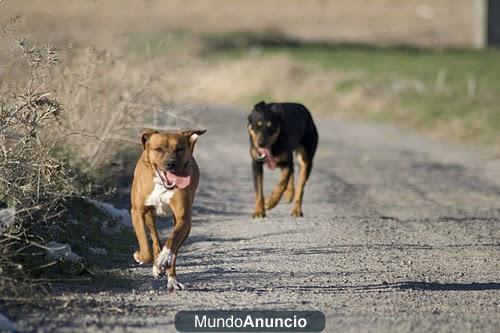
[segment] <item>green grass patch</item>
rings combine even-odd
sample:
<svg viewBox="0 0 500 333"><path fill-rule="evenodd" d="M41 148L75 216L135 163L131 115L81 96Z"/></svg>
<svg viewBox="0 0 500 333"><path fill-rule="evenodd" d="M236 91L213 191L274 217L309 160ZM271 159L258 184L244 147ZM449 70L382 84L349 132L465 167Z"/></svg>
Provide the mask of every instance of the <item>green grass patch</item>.
<svg viewBox="0 0 500 333"><path fill-rule="evenodd" d="M460 84L465 87L468 78L475 78L478 84L493 88L500 89L500 51L496 50L482 51L454 50L438 51L390 48L341 48L335 49L313 48L299 48L285 49L277 47L265 49L266 53L284 52L300 60L315 64L327 70L333 69L343 71L363 71L372 76L400 76L419 79L425 82L435 82L441 70L446 72L446 83L454 85Z"/></svg>

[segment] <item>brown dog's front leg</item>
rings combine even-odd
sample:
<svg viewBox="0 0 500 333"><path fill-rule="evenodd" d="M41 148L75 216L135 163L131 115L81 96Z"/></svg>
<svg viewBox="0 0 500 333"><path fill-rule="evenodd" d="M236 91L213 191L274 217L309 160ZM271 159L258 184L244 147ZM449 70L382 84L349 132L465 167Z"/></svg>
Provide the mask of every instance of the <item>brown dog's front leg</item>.
<svg viewBox="0 0 500 333"><path fill-rule="evenodd" d="M260 218L265 217L264 199L263 190L263 163L252 159L252 168L254 185L255 195L255 211L252 217L255 218Z"/></svg>
<svg viewBox="0 0 500 333"><path fill-rule="evenodd" d="M188 237L191 229L191 225L189 223L189 229L184 234L184 236L177 245L175 249L173 251L174 255L173 256L173 261L171 266L168 270L167 273L167 277L176 277L176 259L180 248Z"/></svg>
<svg viewBox="0 0 500 333"><path fill-rule="evenodd" d="M152 242L152 246L153 254L154 258L157 258L160 252L160 242L158 232L156 227L155 216L152 210L151 210L145 214L144 217L145 222L150 234Z"/></svg>
<svg viewBox="0 0 500 333"><path fill-rule="evenodd" d="M188 236L191 228L191 219L190 206L186 199L185 206L182 204L175 205L180 207L171 206L174 212L175 225L173 231L169 236L160 254L156 260L153 269L153 275L158 278L166 273L168 280L167 288L169 291L176 290L181 290L185 287L176 280L176 272L175 267L177 254L179 249Z"/></svg>
<svg viewBox="0 0 500 333"><path fill-rule="evenodd" d="M141 209L132 208L132 218L133 226L139 246L139 250L134 253L134 258L139 264L150 263L153 261L153 256L149 244L146 233L145 216L148 213L140 210Z"/></svg>

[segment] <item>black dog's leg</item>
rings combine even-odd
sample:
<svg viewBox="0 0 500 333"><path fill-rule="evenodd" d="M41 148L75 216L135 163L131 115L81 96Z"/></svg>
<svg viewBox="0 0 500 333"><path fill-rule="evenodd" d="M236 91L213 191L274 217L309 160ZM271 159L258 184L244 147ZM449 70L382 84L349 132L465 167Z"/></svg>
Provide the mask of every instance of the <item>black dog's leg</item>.
<svg viewBox="0 0 500 333"><path fill-rule="evenodd" d="M297 186L297 190L295 194L294 203L294 207L292 211L292 216L297 217L303 217L302 208L302 202L304 190L305 185L309 177L310 173L312 169L312 160L306 150L300 145L297 150L297 155L300 168L299 178Z"/></svg>
<svg viewBox="0 0 500 333"><path fill-rule="evenodd" d="M294 172L291 172L287 187L286 188L285 192L283 194L284 200L288 203L292 202L292 199L293 201L295 191L294 186Z"/></svg>
<svg viewBox="0 0 500 333"><path fill-rule="evenodd" d="M253 218L261 218L265 217L264 199L263 190L263 163L252 159L252 168L254 185L255 195L255 211L253 215L252 214Z"/></svg>
<svg viewBox="0 0 500 333"><path fill-rule="evenodd" d="M266 208L271 209L275 207L279 202L289 183L290 178L293 173L293 161L281 167L282 172L281 173L280 179L275 189L269 197L266 202Z"/></svg>

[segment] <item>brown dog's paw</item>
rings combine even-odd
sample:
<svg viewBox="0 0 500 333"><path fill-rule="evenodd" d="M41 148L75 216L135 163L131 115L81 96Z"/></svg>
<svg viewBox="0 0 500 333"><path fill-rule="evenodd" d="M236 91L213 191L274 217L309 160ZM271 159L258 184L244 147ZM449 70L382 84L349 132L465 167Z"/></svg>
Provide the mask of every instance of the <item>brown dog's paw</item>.
<svg viewBox="0 0 500 333"><path fill-rule="evenodd" d="M297 208L294 208L291 214L292 217L303 217L303 213L302 213L301 209Z"/></svg>
<svg viewBox="0 0 500 333"><path fill-rule="evenodd" d="M173 255L171 250L165 247L163 249L155 261L152 272L154 277L158 279L165 275L168 268L170 268L172 264Z"/></svg>
<svg viewBox="0 0 500 333"><path fill-rule="evenodd" d="M153 260L153 258L151 256L144 258L141 256L139 251L135 251L133 255L134 260L140 265L147 264L147 263L151 263Z"/></svg>
<svg viewBox="0 0 500 333"><path fill-rule="evenodd" d="M265 211L255 211L257 212L253 213L252 217L255 218L262 218L266 217Z"/></svg>
<svg viewBox="0 0 500 333"><path fill-rule="evenodd" d="M184 290L185 288L185 286L177 281L176 278L177 277L168 277L167 288L168 291Z"/></svg>

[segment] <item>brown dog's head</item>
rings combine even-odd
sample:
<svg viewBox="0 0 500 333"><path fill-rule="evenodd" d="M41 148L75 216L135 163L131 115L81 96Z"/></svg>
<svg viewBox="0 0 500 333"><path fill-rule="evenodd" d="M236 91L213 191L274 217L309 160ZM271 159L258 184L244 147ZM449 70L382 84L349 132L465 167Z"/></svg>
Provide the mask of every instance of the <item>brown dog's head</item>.
<svg viewBox="0 0 500 333"><path fill-rule="evenodd" d="M144 151L143 158L145 162L150 164L160 177L166 187L171 188L177 186L182 188L189 185L190 162L195 144L199 136L206 132L206 130L199 130L172 132L160 132L148 129L142 133L141 138Z"/></svg>

